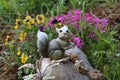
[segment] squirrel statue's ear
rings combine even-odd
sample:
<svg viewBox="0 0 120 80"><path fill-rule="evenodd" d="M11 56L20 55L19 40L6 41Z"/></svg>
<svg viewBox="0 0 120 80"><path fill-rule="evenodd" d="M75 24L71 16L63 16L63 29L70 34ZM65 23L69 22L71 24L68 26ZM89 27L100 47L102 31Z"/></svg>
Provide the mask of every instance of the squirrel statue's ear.
<svg viewBox="0 0 120 80"><path fill-rule="evenodd" d="M68 26L64 25L64 27L68 28Z"/></svg>
<svg viewBox="0 0 120 80"><path fill-rule="evenodd" d="M59 28L56 28L56 32L59 33Z"/></svg>

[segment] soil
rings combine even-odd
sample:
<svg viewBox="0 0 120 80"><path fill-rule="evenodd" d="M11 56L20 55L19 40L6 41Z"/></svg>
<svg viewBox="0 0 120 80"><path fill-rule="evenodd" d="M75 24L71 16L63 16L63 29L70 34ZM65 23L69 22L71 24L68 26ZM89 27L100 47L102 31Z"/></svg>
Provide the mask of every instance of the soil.
<svg viewBox="0 0 120 80"><path fill-rule="evenodd" d="M107 18L109 22L109 25L112 31L113 29L117 30L117 34L115 34L115 38L119 40L120 42L120 1L119 3L109 5L111 4L108 5L104 4L101 5L101 6L93 8L93 9L89 11L97 16L97 17L102 18ZM111 5L112 5L112 6L111 7Z"/></svg>
<svg viewBox="0 0 120 80"><path fill-rule="evenodd" d="M17 80L17 74L16 76L17 72L16 74L17 70L17 66L15 65L9 65L9 63L11 63L14 59L11 58L5 55L3 51L7 50L7 49L4 44L5 42L6 35L14 36L13 35L13 33L11 31L11 27L7 25L8 26L2 26L4 25L0 26L0 32L1 36L0 34L0 80ZM8 61L3 61L3 59L1 59L2 58L3 58L7 60Z"/></svg>
<svg viewBox="0 0 120 80"><path fill-rule="evenodd" d="M107 18L109 20L109 24L111 27L111 29L114 29L117 24L118 25L118 26L116 29L117 30L118 30L117 34L115 36L116 39L120 40L120 25L119 25L118 24L120 24L120 6L120 2L116 4L115 4L112 6L111 7L109 3L109 5L103 4L100 6L96 7L91 10L89 10L90 12L94 14L100 18ZM17 70L17 66L15 65L10 66L1 60L1 58L0 59L0 80L18 80L17 77L17 72L16 74ZM0 26L0 57L4 57L6 56L1 52L6 49L4 46L5 36L8 35L13 35L12 31L11 33L10 31L11 27L9 26Z"/></svg>

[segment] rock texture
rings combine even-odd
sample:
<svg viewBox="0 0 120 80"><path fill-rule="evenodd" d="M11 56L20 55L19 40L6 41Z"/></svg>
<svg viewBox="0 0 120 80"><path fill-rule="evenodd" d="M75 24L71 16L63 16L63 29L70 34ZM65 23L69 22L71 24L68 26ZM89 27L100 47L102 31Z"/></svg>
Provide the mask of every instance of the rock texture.
<svg viewBox="0 0 120 80"><path fill-rule="evenodd" d="M49 61L50 63L49 59L43 59L42 62L41 67L43 68L41 68L43 76L43 80L90 80L90 79L87 73L85 74L79 73L79 71L77 71L74 65L76 63L72 63L74 62L67 60L69 61L64 62L58 61L52 64L51 65L51 62L49 66L44 65L47 63L47 65ZM87 58L87 56L76 46L70 49L65 51L65 54L70 55L72 53L77 54L79 59L82 60L84 65L86 65L85 67L89 68L87 69L89 70L93 69ZM45 68L46 66L46 70ZM44 68L44 72L43 70Z"/></svg>
<svg viewBox="0 0 120 80"><path fill-rule="evenodd" d="M43 76L43 80L90 80L90 78L86 75L80 73L76 71L76 70L73 63L71 62L67 62L65 63L56 63L53 65L48 67L45 72Z"/></svg>

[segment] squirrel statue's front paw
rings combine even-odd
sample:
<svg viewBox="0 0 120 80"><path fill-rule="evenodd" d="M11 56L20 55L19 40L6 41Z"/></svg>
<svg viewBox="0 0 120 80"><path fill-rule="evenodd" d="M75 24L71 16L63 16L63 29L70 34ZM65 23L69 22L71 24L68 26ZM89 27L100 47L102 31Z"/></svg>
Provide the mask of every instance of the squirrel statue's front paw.
<svg viewBox="0 0 120 80"><path fill-rule="evenodd" d="M94 70L89 70L88 74L91 79L92 80L104 80L104 76L103 75L99 70L93 69Z"/></svg>
<svg viewBox="0 0 120 80"><path fill-rule="evenodd" d="M72 53L68 55L70 60L75 63L76 60L79 60L78 55L74 53Z"/></svg>
<svg viewBox="0 0 120 80"><path fill-rule="evenodd" d="M83 74L87 74L88 73L88 69L87 65L84 64L82 60L76 60L75 63L75 65L74 65L78 72L79 72Z"/></svg>

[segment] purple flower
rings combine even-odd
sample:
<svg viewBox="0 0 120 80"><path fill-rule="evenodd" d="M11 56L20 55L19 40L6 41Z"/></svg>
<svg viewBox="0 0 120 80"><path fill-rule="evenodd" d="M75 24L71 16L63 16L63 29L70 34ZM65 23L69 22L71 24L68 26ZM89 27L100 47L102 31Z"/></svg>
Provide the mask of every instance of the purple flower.
<svg viewBox="0 0 120 80"><path fill-rule="evenodd" d="M72 22L72 25L78 29L79 29L79 23L77 22Z"/></svg>
<svg viewBox="0 0 120 80"><path fill-rule="evenodd" d="M109 20L104 18L102 19L101 20L102 28L103 28L107 25L108 21Z"/></svg>
<svg viewBox="0 0 120 80"><path fill-rule="evenodd" d="M94 17L93 24L99 31L100 27L100 19L96 17L95 19Z"/></svg>
<svg viewBox="0 0 120 80"><path fill-rule="evenodd" d="M87 22L91 23L93 21L94 17L94 16L89 13L85 13L84 17L83 15L83 20L85 20Z"/></svg>
<svg viewBox="0 0 120 80"><path fill-rule="evenodd" d="M40 31L43 32L44 32L44 28L46 28L44 26L40 26Z"/></svg>
<svg viewBox="0 0 120 80"><path fill-rule="evenodd" d="M74 15L79 15L80 16L82 12L81 10L74 10Z"/></svg>
<svg viewBox="0 0 120 80"><path fill-rule="evenodd" d="M97 40L98 40L98 38L95 34L93 30L89 35L89 37L93 38Z"/></svg>
<svg viewBox="0 0 120 80"><path fill-rule="evenodd" d="M51 28L53 25L52 20L53 22L53 18L51 17L49 22L48 23L48 24Z"/></svg>
<svg viewBox="0 0 120 80"><path fill-rule="evenodd" d="M70 23L70 19L66 19L64 23L69 25Z"/></svg>
<svg viewBox="0 0 120 80"><path fill-rule="evenodd" d="M53 18L57 20L57 21L62 23L63 24L64 24L67 18L67 15L63 14L56 16Z"/></svg>
<svg viewBox="0 0 120 80"><path fill-rule="evenodd" d="M97 24L101 21L100 20L99 18L94 18L93 22L95 23L93 24Z"/></svg>
<svg viewBox="0 0 120 80"><path fill-rule="evenodd" d="M68 14L67 14L69 17L74 14L73 10L68 11Z"/></svg>
<svg viewBox="0 0 120 80"><path fill-rule="evenodd" d="M81 15L82 11L80 10L74 10L74 17L76 21L79 21L81 19Z"/></svg>
<svg viewBox="0 0 120 80"><path fill-rule="evenodd" d="M73 22L75 21L79 21L81 17L81 11L79 10L70 10L67 15L69 19Z"/></svg>
<svg viewBox="0 0 120 80"><path fill-rule="evenodd" d="M62 14L61 14L58 19L59 22L60 20L63 24L65 20L66 22L67 16L68 15Z"/></svg>
<svg viewBox="0 0 120 80"><path fill-rule="evenodd" d="M74 44L80 48L82 48L83 44L83 41L78 37L74 37L73 42L76 43Z"/></svg>

